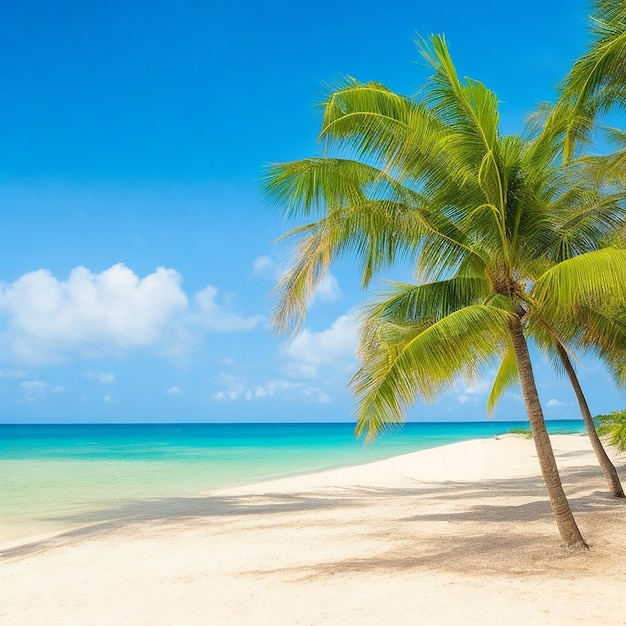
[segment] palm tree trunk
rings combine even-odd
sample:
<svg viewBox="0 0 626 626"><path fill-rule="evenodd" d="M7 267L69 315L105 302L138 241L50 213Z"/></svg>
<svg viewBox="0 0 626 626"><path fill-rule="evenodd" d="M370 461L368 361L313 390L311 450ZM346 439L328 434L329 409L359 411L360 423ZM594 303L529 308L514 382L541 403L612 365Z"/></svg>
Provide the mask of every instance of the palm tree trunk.
<svg viewBox="0 0 626 626"><path fill-rule="evenodd" d="M571 383L577 398L581 414L593 449L608 483L611 493L614 497L623 498L625 496L617 471L615 467L609 458L600 440L596 431L594 422L581 387L574 369L565 349L560 343L557 343L557 350L560 358Z"/></svg>
<svg viewBox="0 0 626 626"><path fill-rule="evenodd" d="M559 532L566 545L573 548L588 548L579 530L564 492L550 440L547 431L541 405L539 399L527 345L520 319L516 318L509 323L509 331L516 358L523 395L539 462Z"/></svg>

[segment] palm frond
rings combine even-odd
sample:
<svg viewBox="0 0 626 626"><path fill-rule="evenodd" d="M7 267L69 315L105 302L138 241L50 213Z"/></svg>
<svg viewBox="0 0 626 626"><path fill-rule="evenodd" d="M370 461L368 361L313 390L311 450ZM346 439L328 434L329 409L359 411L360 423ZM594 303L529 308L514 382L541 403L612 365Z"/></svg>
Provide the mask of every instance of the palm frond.
<svg viewBox="0 0 626 626"><path fill-rule="evenodd" d="M626 210L621 206L622 194L604 194L586 185L574 185L551 206L552 211L554 240L550 242L550 256L552 260L559 262L578 255L595 250L606 244L607 239L626 224Z"/></svg>
<svg viewBox="0 0 626 626"><path fill-rule="evenodd" d="M320 217L354 204L358 205L368 199L388 199L393 201L414 203L419 201L419 196L376 167L350 159L320 158L311 158L298 161L271 165L266 172L263 182L263 190L271 200L280 207L288 218L301 217Z"/></svg>
<svg viewBox="0 0 626 626"><path fill-rule="evenodd" d="M507 342L505 350L488 398L486 408L488 414L491 415L495 410L497 404L504 393L509 390L519 385L519 373L515 354L510 342Z"/></svg>
<svg viewBox="0 0 626 626"><path fill-rule="evenodd" d="M623 189L626 182L626 131L610 127L600 126L604 139L613 147L613 152L603 155L584 156L580 159L585 165L593 180L597 186L607 186L611 188L617 186L618 189Z"/></svg>
<svg viewBox="0 0 626 626"><path fill-rule="evenodd" d="M389 283L390 287L387 291L379 294L375 302L365 306L361 315L365 323L365 329L369 326L368 320L374 320L375 327L380 319L390 323L402 325L407 322L412 323L431 318L440 319L462 308L485 301L489 294L489 284L485 278L470 276L457 276L453 278L432 283L418 285L396 282Z"/></svg>
<svg viewBox="0 0 626 626"><path fill-rule="evenodd" d="M606 364L610 371L616 384L620 387L626 386L626 308L606 304L595 307L586 306L577 308L576 313L575 325L569 326L569 338L584 350L597 354Z"/></svg>
<svg viewBox="0 0 626 626"><path fill-rule="evenodd" d="M552 323L566 324L574 318L578 309L585 306L595 308L611 302L616 306L624 306L626 302L626 251L615 248L606 248L572 258L557 264L537 280L531 292L532 297L536 300L538 309L541 315Z"/></svg>
<svg viewBox="0 0 626 626"><path fill-rule="evenodd" d="M576 141L587 138L593 123L599 113L624 100L624 69L626 62L626 10L623 3L614 2L611 8L605 3L597 2L592 17L592 40L589 48L576 62L560 86L561 96L559 106L564 109L568 121L564 133L564 156L567 161L574 156Z"/></svg>
<svg viewBox="0 0 626 626"><path fill-rule="evenodd" d="M336 154L365 159L401 179L420 180L422 171L431 168L441 125L422 103L398 95L377 83L362 84L352 80L347 86L331 94L325 105L324 119L320 138L325 142L327 150L333 149Z"/></svg>
<svg viewBox="0 0 626 626"><path fill-rule="evenodd" d="M320 221L294 229L282 237L291 241L291 260L287 270L281 278L273 291L275 310L273 325L281 333L297 330L303 321L307 307L317 287L326 274L333 260L342 255L353 254L361 270L363 286L367 285L376 272L411 254L420 243L424 226L419 210L401 203L383 200L364 201L330 213Z"/></svg>
<svg viewBox="0 0 626 626"><path fill-rule="evenodd" d="M429 42L423 41L417 43L422 54L435 71L426 95L426 101L437 113L440 120L455 130L451 138L453 142L462 136L468 155L474 157L479 164L490 150L495 150L498 131L498 101L496 95L479 82L469 79L462 83L458 76L448 50L445 38L440 35L433 35Z"/></svg>
<svg viewBox="0 0 626 626"><path fill-rule="evenodd" d="M421 320L415 324L407 323L400 325L375 316L368 319L360 349L362 364L350 384L358 400L356 435L365 434L371 440L385 426L402 420L406 407L418 397L431 401L461 376L470 381L477 379L497 358L502 340L506 337L509 314L500 309L475 303L438 320Z"/></svg>

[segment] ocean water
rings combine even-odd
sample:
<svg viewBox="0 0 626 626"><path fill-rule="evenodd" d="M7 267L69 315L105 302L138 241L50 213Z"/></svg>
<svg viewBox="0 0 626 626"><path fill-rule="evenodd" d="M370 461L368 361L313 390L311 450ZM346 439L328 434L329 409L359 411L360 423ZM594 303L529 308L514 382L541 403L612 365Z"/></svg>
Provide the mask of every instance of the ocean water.
<svg viewBox="0 0 626 626"><path fill-rule="evenodd" d="M106 520L107 511L120 510L123 505L162 498L191 496L214 489L325 469L358 464L468 439L493 437L507 432L512 428L527 427L527 422L486 422L468 423L410 423L381 435L369 446L354 437L352 424L158 424L0 425L0 543L19 537L58 530L90 520ZM585 428L580 420L549 422L550 432L582 432Z"/></svg>

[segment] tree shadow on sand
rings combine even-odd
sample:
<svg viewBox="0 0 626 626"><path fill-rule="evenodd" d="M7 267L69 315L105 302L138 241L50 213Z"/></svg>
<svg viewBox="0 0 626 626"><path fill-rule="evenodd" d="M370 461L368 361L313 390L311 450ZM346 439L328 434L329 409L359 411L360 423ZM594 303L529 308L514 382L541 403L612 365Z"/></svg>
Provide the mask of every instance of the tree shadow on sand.
<svg viewBox="0 0 626 626"><path fill-rule="evenodd" d="M341 514L348 509L357 514L360 507L364 510L363 525L355 532L382 540L389 550L383 554L316 564L314 569L281 570L284 575L302 577L328 575L368 570L380 571L429 567L458 571L471 565L477 571L496 573L515 570L531 574L541 562L542 571L550 570L558 545L550 507L541 478L531 477L474 481L423 482L415 481L412 486L400 488L354 486L350 487L329 487L300 493L267 493L260 495L211 495L199 497L174 497L145 500L120 501L116 506L54 519L58 523L82 527L53 537L0 551L0 558L14 558L105 535L111 535L134 526L152 524L210 525L212 520L229 518L261 525L269 522L285 527L297 520L299 524L311 523L305 514L313 512L325 512L324 523L333 533L342 525ZM572 509L584 522L585 516L601 515L605 519L623 523L626 501L609 497L595 467L564 470L563 479ZM404 510L410 513L412 501L416 503L417 512L389 520L386 503L401 502ZM382 520L380 524L370 518L373 502ZM279 570L266 570L266 574L276 574Z"/></svg>

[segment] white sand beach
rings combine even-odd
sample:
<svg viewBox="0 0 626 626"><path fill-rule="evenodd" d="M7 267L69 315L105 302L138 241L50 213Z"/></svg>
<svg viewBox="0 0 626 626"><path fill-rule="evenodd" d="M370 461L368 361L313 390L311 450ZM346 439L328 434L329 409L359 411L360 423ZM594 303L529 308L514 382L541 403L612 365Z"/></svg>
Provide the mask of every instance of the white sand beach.
<svg viewBox="0 0 626 626"><path fill-rule="evenodd" d="M626 579L626 502L610 497L586 437L560 434L552 437L564 485L582 532L591 547L588 552L568 552L561 547L531 441L518 437L468 441L355 467L318 473L186 498L153 501L120 510L112 520L0 551L0 624L21 625L165 625L226 624L230 625L351 624L609 625L626 624L623 602ZM626 456L615 459L622 480L626 482Z"/></svg>

